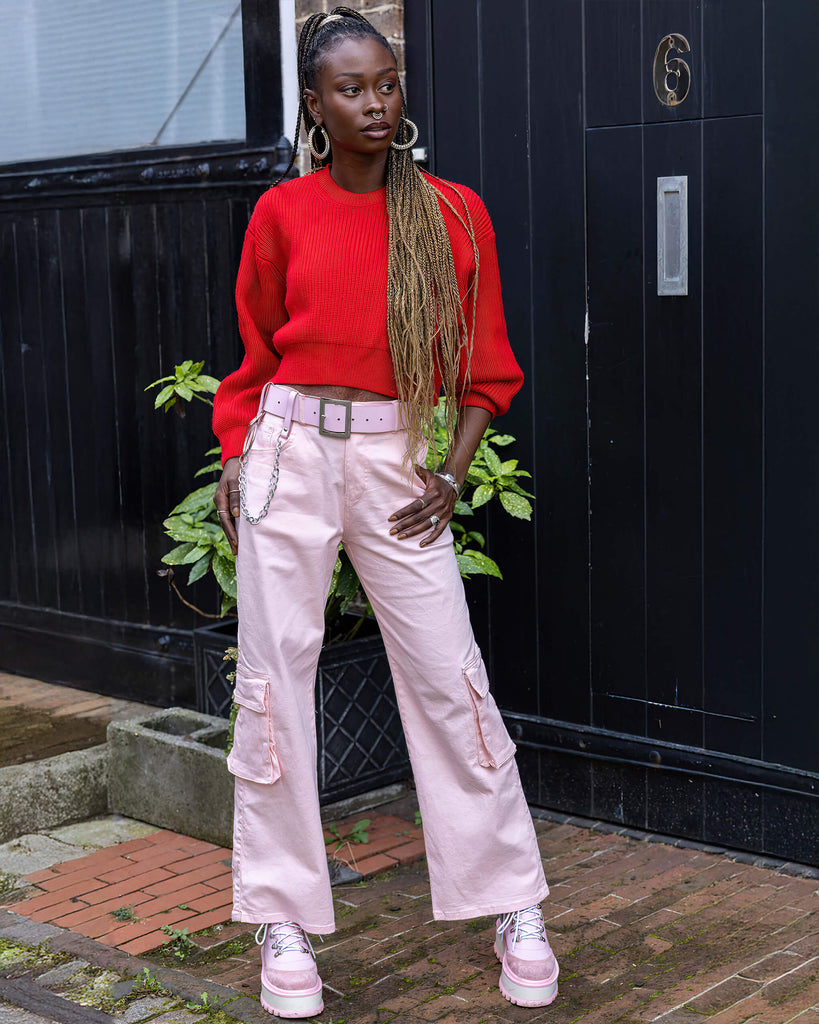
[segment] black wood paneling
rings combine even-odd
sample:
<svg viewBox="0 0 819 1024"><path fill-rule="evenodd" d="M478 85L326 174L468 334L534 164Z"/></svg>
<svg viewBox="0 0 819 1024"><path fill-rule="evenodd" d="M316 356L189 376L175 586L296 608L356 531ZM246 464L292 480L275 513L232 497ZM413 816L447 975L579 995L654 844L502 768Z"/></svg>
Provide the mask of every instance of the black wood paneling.
<svg viewBox="0 0 819 1024"><path fill-rule="evenodd" d="M647 693L651 701L673 707L701 708L702 700L701 353L700 333L701 321L701 226L698 214L701 201L701 125L696 122L647 126L644 138L644 166L645 236L652 255L645 268L646 488L646 593ZM668 175L688 175L689 292L687 296L658 296L656 274L657 203L656 179ZM670 708L648 708L647 734L675 743L702 744L701 721L673 712Z"/></svg>
<svg viewBox="0 0 819 1024"><path fill-rule="evenodd" d="M579 722L589 722L588 495L587 452L584 246L585 202L582 184L584 174L582 5L573 0L558 0L549 4L529 2L530 66L531 196L532 372L526 386L531 395L536 504L536 536L538 620L536 657L540 689L539 714ZM505 281L507 305L516 301L513 281ZM507 589L513 595L515 580L510 577Z"/></svg>
<svg viewBox="0 0 819 1024"><path fill-rule="evenodd" d="M586 71L585 90L586 126L638 124L642 122L643 98L643 80L647 68L642 56L642 0L620 0L615 4L597 1L584 4L585 63Z"/></svg>
<svg viewBox="0 0 819 1024"><path fill-rule="evenodd" d="M819 611L819 448L817 444L816 383L819 378L819 348L816 343L819 320L819 206L815 201L819 140L812 111L812 63L794 56L794 46L819 34L819 4L780 0L765 6L765 230L766 246L764 316L765 342L765 462L764 717L763 758L819 773L819 744L816 740L816 724L819 719L819 645L816 640Z"/></svg>
<svg viewBox="0 0 819 1024"><path fill-rule="evenodd" d="M762 490L762 122L757 116L703 122L703 429L704 665L706 724L703 746L749 757L761 758L761 704ZM737 174L736 153L743 153L743 171Z"/></svg>
<svg viewBox="0 0 819 1024"><path fill-rule="evenodd" d="M591 668L595 723L609 729L645 735L646 723L644 451L643 217L642 128L628 127L590 131L587 136L587 176L589 315L590 492L593 513L590 526Z"/></svg>

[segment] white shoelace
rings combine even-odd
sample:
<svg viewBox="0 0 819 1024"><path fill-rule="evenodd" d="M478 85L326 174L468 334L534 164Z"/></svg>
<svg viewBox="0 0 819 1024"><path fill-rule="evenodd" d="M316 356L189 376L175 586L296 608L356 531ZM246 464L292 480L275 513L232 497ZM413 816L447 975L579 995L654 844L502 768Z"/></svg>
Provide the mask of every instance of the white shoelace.
<svg viewBox="0 0 819 1024"><path fill-rule="evenodd" d="M308 951L315 960L315 953L309 938L302 928L295 921L286 921L273 924L263 924L259 926L255 935L256 944L262 946L270 933L275 957L282 953L299 951L306 952ZM282 934L278 931L285 926L291 926L299 931L287 931Z"/></svg>
<svg viewBox="0 0 819 1024"><path fill-rule="evenodd" d="M538 939L545 942L545 927L540 905L534 905L522 910L511 912L501 919L497 927L497 934L504 932L509 925L513 923L513 942L529 939Z"/></svg>

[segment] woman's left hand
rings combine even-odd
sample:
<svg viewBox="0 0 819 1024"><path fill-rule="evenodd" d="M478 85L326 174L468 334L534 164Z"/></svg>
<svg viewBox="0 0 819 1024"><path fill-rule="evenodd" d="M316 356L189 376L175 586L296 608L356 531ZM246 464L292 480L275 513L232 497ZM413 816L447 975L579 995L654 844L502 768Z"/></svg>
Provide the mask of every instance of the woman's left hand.
<svg viewBox="0 0 819 1024"><path fill-rule="evenodd" d="M451 519L456 499L455 491L451 485L426 468L416 464L414 467L416 475L422 480L426 488L423 495L391 515L388 521L395 524L390 531L390 535L397 535L398 540L408 539L422 534L426 534L420 543L422 547L434 542L442 533ZM431 517L437 517L436 523Z"/></svg>

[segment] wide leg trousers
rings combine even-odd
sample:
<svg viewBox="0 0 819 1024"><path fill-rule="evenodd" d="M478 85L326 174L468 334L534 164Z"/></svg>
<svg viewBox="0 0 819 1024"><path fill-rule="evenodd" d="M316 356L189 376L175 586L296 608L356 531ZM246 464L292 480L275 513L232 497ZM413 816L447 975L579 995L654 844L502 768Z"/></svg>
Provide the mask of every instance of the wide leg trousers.
<svg viewBox="0 0 819 1024"><path fill-rule="evenodd" d="M314 934L334 931L334 915L318 801L314 685L324 628L323 611L339 542L343 543L375 611L387 651L413 771L423 823L434 917L460 919L520 909L538 902L548 894L535 834L514 759L514 747L492 696L481 654L475 643L449 529L433 544L421 549L418 538L400 541L389 534L388 516L423 493L423 486L401 464L407 438L403 431L352 435L347 439L323 436L315 427L294 422L280 451L278 485L267 515L259 524L239 523L239 657L234 698L239 706L229 767L236 777L233 868L234 920L256 923L293 919ZM248 459L246 503L254 516L265 502L283 420L266 412L258 425Z"/></svg>

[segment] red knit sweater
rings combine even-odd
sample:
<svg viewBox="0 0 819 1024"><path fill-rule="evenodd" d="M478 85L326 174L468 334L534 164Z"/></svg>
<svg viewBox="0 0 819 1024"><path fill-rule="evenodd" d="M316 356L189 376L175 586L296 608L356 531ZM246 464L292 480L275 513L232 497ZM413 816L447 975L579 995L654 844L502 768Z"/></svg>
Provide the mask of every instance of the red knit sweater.
<svg viewBox="0 0 819 1024"><path fill-rule="evenodd" d="M255 415L262 388L269 379L283 384L348 386L397 397L386 327L388 223L384 188L368 194L351 193L337 186L327 168L310 175L291 180L267 191L257 203L246 234L236 289L239 326L246 353L240 368L223 380L214 401L214 430L222 443L223 459L240 454L248 424ZM504 412L524 380L507 338L493 228L484 205L472 190L458 185L471 214L480 259L475 330L468 391L459 395L459 403L484 407L494 416ZM463 227L442 202L467 323L471 323L472 300L468 293L474 270L474 251ZM435 178L434 182L461 214L463 203L448 182Z"/></svg>

